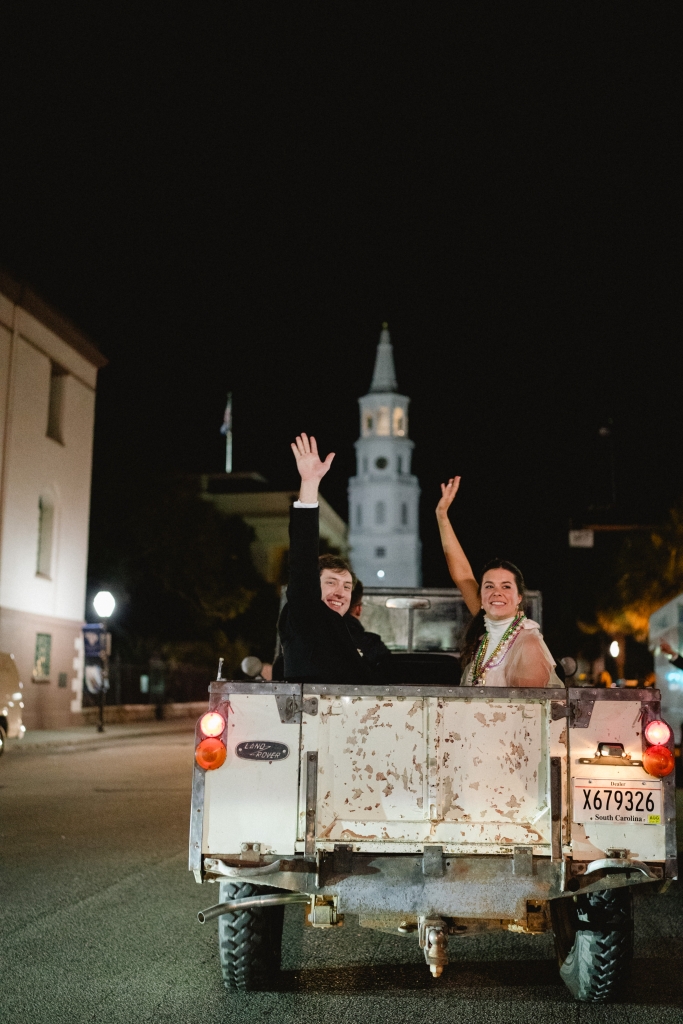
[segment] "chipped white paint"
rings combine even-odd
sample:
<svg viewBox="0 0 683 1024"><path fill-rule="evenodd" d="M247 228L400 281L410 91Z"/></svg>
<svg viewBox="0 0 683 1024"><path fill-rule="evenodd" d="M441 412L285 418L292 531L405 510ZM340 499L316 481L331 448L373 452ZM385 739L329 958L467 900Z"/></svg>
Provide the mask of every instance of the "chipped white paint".
<svg viewBox="0 0 683 1024"><path fill-rule="evenodd" d="M539 854L549 854L550 832L548 805L548 735L546 702L523 701L504 703L477 696L469 700L430 697L404 701L372 697L321 698L318 717L304 716L301 752L317 748L319 759L317 837L319 847L331 849L335 843L351 843L355 849L407 852L419 851L425 842L443 844L447 852L510 853L512 845L535 845ZM303 838L304 798L300 802L299 838Z"/></svg>
<svg viewBox="0 0 683 1024"><path fill-rule="evenodd" d="M632 860L664 861L664 826L571 823L567 807L568 784L573 777L586 777L587 766L576 763L580 757L594 757L599 742L620 741L635 760L641 757L640 702L596 701L589 728L568 728L566 717L553 722L547 693L540 699L492 699L483 690L466 697L319 696L318 715L302 714L302 725L281 723L273 694L231 694L227 761L221 769L207 773L203 852L212 855L238 855L242 843L260 843L262 853L287 855L304 850L306 791L302 760L307 751L318 751L316 848L331 851L336 843L350 844L355 851L391 853L421 853L425 843L440 844L448 854L511 854L515 845L533 846L536 856L551 856L549 763L552 756L562 758L562 831L564 855L583 861L598 859L610 848L629 849ZM233 750L242 740L268 740L287 744L292 752L286 760L270 763L239 760ZM591 778L650 778L641 768L590 765Z"/></svg>

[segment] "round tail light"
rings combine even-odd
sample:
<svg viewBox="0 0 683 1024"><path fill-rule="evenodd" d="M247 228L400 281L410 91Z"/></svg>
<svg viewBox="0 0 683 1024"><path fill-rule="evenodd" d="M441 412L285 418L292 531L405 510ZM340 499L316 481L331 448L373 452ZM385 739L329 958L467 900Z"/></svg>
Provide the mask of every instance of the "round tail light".
<svg viewBox="0 0 683 1024"><path fill-rule="evenodd" d="M195 750L195 759L200 768L207 770L213 770L219 768L225 762L227 754L226 748L220 739L209 737L200 742Z"/></svg>
<svg viewBox="0 0 683 1024"><path fill-rule="evenodd" d="M225 729L225 720L220 713L213 711L204 714L200 720L199 727L203 735L207 737L219 737Z"/></svg>
<svg viewBox="0 0 683 1024"><path fill-rule="evenodd" d="M675 764L674 754L665 746L661 745L653 745L646 750L643 755L643 765L646 771L651 775L660 778L668 775L674 770Z"/></svg>
<svg viewBox="0 0 683 1024"><path fill-rule="evenodd" d="M655 745L666 745L672 737L672 731L668 724L661 720L653 720L648 723L645 728L645 737L648 743Z"/></svg>

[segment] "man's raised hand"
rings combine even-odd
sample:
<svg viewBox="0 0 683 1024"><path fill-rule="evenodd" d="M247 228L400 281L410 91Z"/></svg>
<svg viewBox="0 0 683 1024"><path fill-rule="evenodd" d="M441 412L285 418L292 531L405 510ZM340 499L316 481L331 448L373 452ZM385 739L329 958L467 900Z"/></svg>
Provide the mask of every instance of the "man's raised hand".
<svg viewBox="0 0 683 1024"><path fill-rule="evenodd" d="M334 458L335 453L330 453L324 461L320 459L315 438L302 433L291 445L301 479L300 500L304 503L315 503L317 499L317 491L319 482L328 471Z"/></svg>

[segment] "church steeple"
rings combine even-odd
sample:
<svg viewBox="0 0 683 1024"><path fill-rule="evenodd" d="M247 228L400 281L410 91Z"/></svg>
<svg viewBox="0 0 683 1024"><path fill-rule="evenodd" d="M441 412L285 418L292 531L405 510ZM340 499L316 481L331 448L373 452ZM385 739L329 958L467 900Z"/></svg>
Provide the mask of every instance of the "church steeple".
<svg viewBox="0 0 683 1024"><path fill-rule="evenodd" d="M377 350L373 376L370 391L371 393L396 391L397 385L391 341L387 323L384 322Z"/></svg>
<svg viewBox="0 0 683 1024"><path fill-rule="evenodd" d="M356 444L357 474L349 480L349 515L352 564L357 575L368 586L416 587L420 585L421 571L418 506L420 489L417 479L411 472L412 442L408 435L408 397L398 393L390 335L386 322L380 334L370 392L359 399L361 435Z"/></svg>

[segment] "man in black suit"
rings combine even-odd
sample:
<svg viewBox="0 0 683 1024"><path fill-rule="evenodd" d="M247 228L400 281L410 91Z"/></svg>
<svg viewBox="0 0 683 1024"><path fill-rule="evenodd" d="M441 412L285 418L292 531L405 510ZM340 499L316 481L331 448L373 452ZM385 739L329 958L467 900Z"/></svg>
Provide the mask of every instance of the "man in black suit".
<svg viewBox="0 0 683 1024"><path fill-rule="evenodd" d="M301 479L299 498L290 510L290 547L287 603L282 611L278 625L284 656L284 676L286 680L331 682L355 685L375 682L377 666L387 649L381 650L374 641L374 634L365 634L351 623L350 611L352 592L357 581L346 560L330 555L318 556L319 540L319 520L318 489L320 481L330 468L335 453L330 453L323 462L319 457L315 439L302 433L292 445Z"/></svg>

